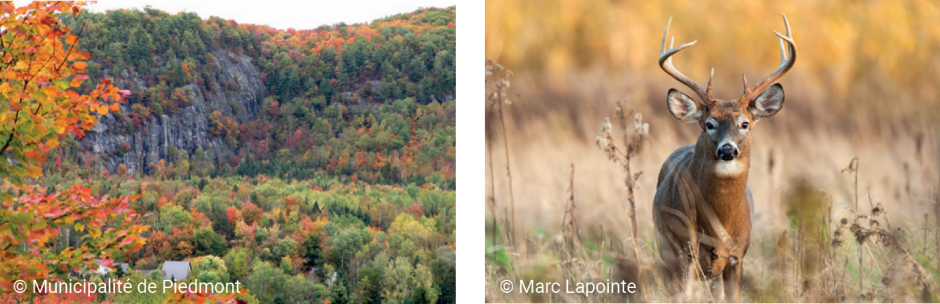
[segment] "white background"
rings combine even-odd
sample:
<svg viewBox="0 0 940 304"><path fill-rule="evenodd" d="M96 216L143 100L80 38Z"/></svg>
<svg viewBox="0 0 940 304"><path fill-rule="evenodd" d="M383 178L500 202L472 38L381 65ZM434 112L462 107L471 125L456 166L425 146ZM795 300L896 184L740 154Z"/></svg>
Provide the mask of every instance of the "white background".
<svg viewBox="0 0 940 304"><path fill-rule="evenodd" d="M458 22L457 53L457 182L457 295L458 303L483 303L485 280L485 204L485 137L484 133L485 123L485 23L485 1L461 1L457 5Z"/></svg>
<svg viewBox="0 0 940 304"><path fill-rule="evenodd" d="M484 1L461 1L457 3L457 241L457 303L484 303L484 283L486 279L485 241L483 237L485 230L484 211L485 173L483 169L486 163L484 146L485 104L485 46Z"/></svg>

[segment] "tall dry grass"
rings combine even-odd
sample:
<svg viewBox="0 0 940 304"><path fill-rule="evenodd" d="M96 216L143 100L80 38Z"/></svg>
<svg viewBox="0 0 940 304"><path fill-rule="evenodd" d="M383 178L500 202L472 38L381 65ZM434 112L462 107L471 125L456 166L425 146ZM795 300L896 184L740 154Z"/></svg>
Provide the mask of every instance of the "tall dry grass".
<svg viewBox="0 0 940 304"><path fill-rule="evenodd" d="M701 84L714 66L716 97L733 98L741 94L740 74L746 73L753 83L773 70L779 62L777 41L770 29L783 30L780 13L787 13L800 54L793 70L780 80L788 96L782 112L759 122L752 131L752 160L749 183L755 199L755 225L745 265L744 301L937 301L940 278L940 175L940 96L936 82L940 75L940 3L926 1L730 2L662 1L487 1L487 55L516 73L508 93L514 104L503 109L505 124L501 126L492 110L487 112L487 146L498 153L486 155L498 170L486 172L496 201L511 202L504 167L507 155L511 160L516 218L513 222L517 247L509 248L503 232L488 231L487 299L495 301L709 301L715 296L706 282L693 298L668 292L659 269L651 212L656 176L665 158L676 148L693 143L700 130L677 122L666 109L665 94L670 86L689 92L655 65L662 32L669 15L675 15L671 31L677 42L699 41L675 57L675 66ZM622 165L612 163L594 141L607 116L615 123L615 102L630 99L623 107L643 113L650 130L642 151L631 159L631 172L645 172L632 184L638 238L633 237L627 178ZM631 272L641 291L631 299L610 295L590 297L569 294L529 296L498 291L501 279L580 280L621 277ZM508 222L502 206L494 217L488 203L488 230ZM623 128L613 128L613 138L624 136ZM636 259L631 244L637 243Z"/></svg>

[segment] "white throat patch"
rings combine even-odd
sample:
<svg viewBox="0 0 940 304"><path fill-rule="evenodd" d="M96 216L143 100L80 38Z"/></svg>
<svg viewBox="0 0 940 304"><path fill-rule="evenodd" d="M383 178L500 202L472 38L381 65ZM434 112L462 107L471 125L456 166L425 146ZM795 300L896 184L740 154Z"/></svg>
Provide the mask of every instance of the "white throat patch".
<svg viewBox="0 0 940 304"><path fill-rule="evenodd" d="M722 176L727 176L736 175L742 173L744 169L744 165L737 159L729 161L725 161L719 159L717 163L715 171L717 175Z"/></svg>

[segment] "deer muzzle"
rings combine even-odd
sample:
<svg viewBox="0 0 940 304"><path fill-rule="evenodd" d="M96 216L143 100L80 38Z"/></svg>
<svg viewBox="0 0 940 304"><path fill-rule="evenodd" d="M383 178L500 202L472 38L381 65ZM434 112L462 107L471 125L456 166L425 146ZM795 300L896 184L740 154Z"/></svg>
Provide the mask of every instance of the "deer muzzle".
<svg viewBox="0 0 940 304"><path fill-rule="evenodd" d="M720 159L726 161L730 161L735 159L738 155L738 149L733 145L729 143L726 143L720 147L717 154Z"/></svg>

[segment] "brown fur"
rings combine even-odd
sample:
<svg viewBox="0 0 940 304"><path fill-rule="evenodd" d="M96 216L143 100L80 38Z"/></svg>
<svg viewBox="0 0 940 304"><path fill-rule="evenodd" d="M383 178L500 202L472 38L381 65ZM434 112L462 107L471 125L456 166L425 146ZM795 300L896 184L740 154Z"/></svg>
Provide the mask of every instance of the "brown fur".
<svg viewBox="0 0 940 304"><path fill-rule="evenodd" d="M703 242L698 249L699 262L706 277L711 278L724 273L725 293L729 300L736 301L740 300L741 262L748 249L753 205L750 192L746 185L750 160L749 137L744 135L737 139L739 154L736 160L744 166L740 173L732 176L719 176L714 172L719 160L715 153L718 142L709 138L705 131L705 123L708 117L715 118L721 125L730 124L742 113L751 122L751 114L746 110L747 104L737 101L711 103L712 110L705 113L699 124L703 131L700 135L696 144L677 149L665 162L660 172L654 204L654 220L656 225L659 250L663 260L676 277L681 277L691 260L688 245L692 237L686 232L688 227L673 215L661 213L666 207L682 211L688 219L696 219L692 224L699 239L712 239ZM712 227L705 208L710 208L722 227ZM724 242L716 229L724 229L732 241L730 245ZM737 258L735 266L729 267L731 257Z"/></svg>
<svg viewBox="0 0 940 304"><path fill-rule="evenodd" d="M673 88L667 95L668 109L679 121L698 124L702 131L695 145L679 148L668 157L660 172L653 208L659 251L673 278L704 275L708 279L722 275L725 299L736 302L740 301L743 260L749 245L753 207L753 200L747 185L750 157L750 129L761 119L775 115L783 107L784 93L781 85L773 82L783 76L794 65L797 52L785 15L786 35L774 32L781 40L781 67L750 88L744 77L744 94L736 100L723 101L712 98L712 76L704 88L676 69L670 57L695 43L695 41L666 49L670 20L667 24L662 43L659 64L665 72L694 91L701 100L697 101Z"/></svg>

